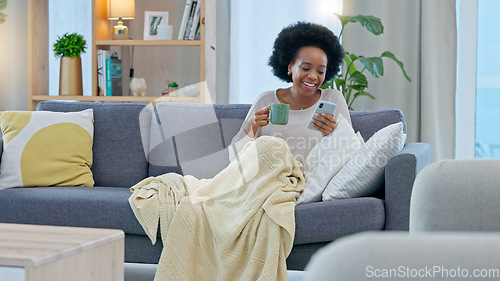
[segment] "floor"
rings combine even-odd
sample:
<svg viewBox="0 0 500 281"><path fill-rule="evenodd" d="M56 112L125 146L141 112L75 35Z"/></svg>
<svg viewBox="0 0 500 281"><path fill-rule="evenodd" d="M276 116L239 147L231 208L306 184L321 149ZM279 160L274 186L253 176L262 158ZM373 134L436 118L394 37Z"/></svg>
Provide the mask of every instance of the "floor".
<svg viewBox="0 0 500 281"><path fill-rule="evenodd" d="M125 273L125 281L152 281L154 278L154 276L157 266L156 264L143 264L129 263L125 263L124 267ZM303 278L304 272L300 271L288 271L288 281L301 281Z"/></svg>

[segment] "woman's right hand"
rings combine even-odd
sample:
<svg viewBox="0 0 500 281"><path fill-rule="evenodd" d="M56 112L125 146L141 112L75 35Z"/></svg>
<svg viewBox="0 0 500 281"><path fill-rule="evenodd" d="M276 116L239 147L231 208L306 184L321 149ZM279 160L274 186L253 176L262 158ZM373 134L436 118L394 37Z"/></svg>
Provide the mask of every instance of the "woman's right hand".
<svg viewBox="0 0 500 281"><path fill-rule="evenodd" d="M249 136L253 138L254 137L256 136L257 132L260 127L263 127L269 124L269 121L265 120L269 118L269 108L272 106L267 106L255 112L254 119L252 123L251 129L249 133Z"/></svg>

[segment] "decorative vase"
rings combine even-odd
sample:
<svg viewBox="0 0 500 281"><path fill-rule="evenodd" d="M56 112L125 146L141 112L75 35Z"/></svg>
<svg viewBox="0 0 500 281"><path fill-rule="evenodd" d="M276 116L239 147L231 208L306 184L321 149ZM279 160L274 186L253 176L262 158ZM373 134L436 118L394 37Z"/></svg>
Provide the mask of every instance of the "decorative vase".
<svg viewBox="0 0 500 281"><path fill-rule="evenodd" d="M60 60L60 68L59 91L59 95L66 96L83 95L82 79L82 75L81 58L79 57L72 58L64 56L62 56Z"/></svg>

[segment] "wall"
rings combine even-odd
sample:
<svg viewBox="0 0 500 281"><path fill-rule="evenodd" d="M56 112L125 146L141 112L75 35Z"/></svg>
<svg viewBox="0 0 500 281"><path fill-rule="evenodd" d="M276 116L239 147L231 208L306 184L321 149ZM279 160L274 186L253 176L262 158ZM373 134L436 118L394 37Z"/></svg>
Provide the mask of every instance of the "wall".
<svg viewBox="0 0 500 281"><path fill-rule="evenodd" d="M2 24L0 24L0 110L27 110L27 96L28 62L27 58L28 54L28 50L27 46L28 40L27 34L28 30L28 12L27 7L28 0L9 0L7 8L1 11L7 15L7 20Z"/></svg>

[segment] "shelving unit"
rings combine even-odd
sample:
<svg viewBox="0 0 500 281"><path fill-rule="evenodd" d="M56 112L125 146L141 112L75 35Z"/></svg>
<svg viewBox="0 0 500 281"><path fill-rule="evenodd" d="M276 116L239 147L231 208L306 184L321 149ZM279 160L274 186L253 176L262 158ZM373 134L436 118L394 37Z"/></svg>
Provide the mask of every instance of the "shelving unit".
<svg viewBox="0 0 500 281"><path fill-rule="evenodd" d="M111 24L107 17L106 4L108 0L92 0L92 26L93 34L90 47L92 54L92 96L67 96L49 95L49 88L48 57L49 53L48 30L48 0L29 0L29 32L28 53L29 59L28 76L28 110L33 110L38 102L48 100L64 100L110 102L143 102L147 103L166 102L196 102L203 103L205 99L204 87L201 87L199 97L162 97L159 93L149 96L128 96L124 89L124 96L98 96L97 66L97 49L121 48L123 66L130 65L130 57L126 55L130 47L139 48L163 48L166 55L174 48L199 48L199 82L205 81L205 26L204 22L205 8L205 0L201 1L200 40L111 40ZM162 10L163 0L136 0L136 19L135 26L142 25L141 18L146 10ZM174 23L174 39L179 26L180 20L177 13L176 23ZM172 0L177 2L175 6L184 8L185 0ZM175 12L180 13L184 12L177 8ZM124 70L122 76L128 76ZM190 70L196 67L189 65ZM128 84L123 88L128 90Z"/></svg>
<svg viewBox="0 0 500 281"><path fill-rule="evenodd" d="M96 40L96 46L202 46L200 40Z"/></svg>

